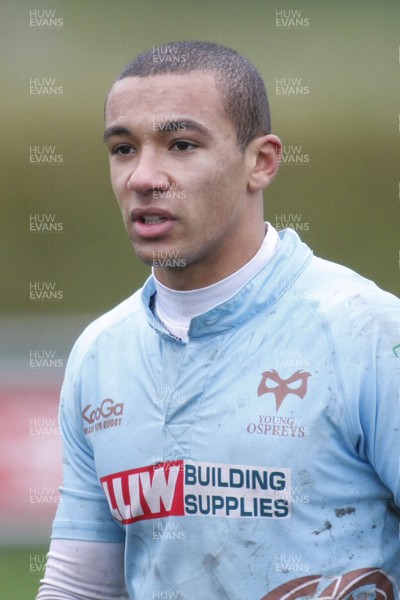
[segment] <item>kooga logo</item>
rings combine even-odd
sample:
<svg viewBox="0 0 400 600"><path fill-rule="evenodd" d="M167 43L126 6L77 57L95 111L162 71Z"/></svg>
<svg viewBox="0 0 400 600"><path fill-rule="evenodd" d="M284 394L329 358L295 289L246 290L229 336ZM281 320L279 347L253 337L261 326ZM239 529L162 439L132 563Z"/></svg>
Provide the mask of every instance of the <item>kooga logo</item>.
<svg viewBox="0 0 400 600"><path fill-rule="evenodd" d="M102 418L107 418L113 415L118 416L122 415L124 407L123 403L116 403L111 399L105 399L97 409L90 410L92 407L92 405L87 405L82 412L82 416L84 420L90 424L92 424L96 421Z"/></svg>

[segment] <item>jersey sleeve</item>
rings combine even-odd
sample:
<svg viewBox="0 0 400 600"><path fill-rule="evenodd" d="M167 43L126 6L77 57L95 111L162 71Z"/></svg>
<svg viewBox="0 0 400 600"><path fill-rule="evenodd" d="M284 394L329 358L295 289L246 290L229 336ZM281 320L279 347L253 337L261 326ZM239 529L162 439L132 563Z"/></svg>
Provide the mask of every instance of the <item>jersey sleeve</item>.
<svg viewBox="0 0 400 600"><path fill-rule="evenodd" d="M365 310L357 327L349 328L347 332L348 344L352 351L347 353L347 363L343 368L343 382L348 411L347 410L354 446L360 458L370 463L380 479L392 494L396 505L400 507L400 301L389 294L385 294L387 299L383 307L377 309L373 305L370 310Z"/></svg>
<svg viewBox="0 0 400 600"><path fill-rule="evenodd" d="M65 378L62 388L59 415L60 426L63 442L63 483L60 488L61 498L53 525L52 538L110 542L124 542L125 537L122 529L114 520L109 510L108 504L99 482L92 449L86 439L82 428L81 403L81 388L80 367L84 353L84 345L79 339L71 353L67 366Z"/></svg>

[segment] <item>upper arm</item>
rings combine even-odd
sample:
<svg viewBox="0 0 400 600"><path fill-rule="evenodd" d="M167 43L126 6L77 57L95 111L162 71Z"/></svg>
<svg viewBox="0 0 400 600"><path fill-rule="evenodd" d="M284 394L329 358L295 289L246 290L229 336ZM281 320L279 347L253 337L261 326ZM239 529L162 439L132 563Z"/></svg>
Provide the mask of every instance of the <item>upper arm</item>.
<svg viewBox="0 0 400 600"><path fill-rule="evenodd" d="M50 548L47 560L46 571L36 600L93 600L128 600L129 596L126 590L124 578L124 545L119 543L111 543L53 539Z"/></svg>
<svg viewBox="0 0 400 600"><path fill-rule="evenodd" d="M79 342L75 347L68 362L66 374L62 390L59 416L63 442L63 484L60 489L61 499L53 525L53 537L57 538L113 542L124 542L124 532L111 515L108 504L98 478L93 450L83 432L80 372Z"/></svg>
<svg viewBox="0 0 400 600"><path fill-rule="evenodd" d="M383 483L393 494L396 504L400 505L400 358L393 350L400 341L400 311L399 304L397 300L388 304L382 312L377 309L373 318L366 317L362 325L353 335L357 337L355 345L349 344L350 348L346 357L346 367L342 361L343 382L349 420L355 447L360 457L369 462Z"/></svg>

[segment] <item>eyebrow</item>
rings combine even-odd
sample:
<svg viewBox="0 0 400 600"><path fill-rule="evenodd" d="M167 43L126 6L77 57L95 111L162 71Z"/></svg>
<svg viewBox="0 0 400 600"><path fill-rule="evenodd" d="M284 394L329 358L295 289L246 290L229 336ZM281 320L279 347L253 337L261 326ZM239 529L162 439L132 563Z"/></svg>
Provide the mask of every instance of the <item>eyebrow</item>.
<svg viewBox="0 0 400 600"><path fill-rule="evenodd" d="M153 128L155 132L162 134L180 131L180 132L188 130L198 132L206 136L211 136L211 131L206 127L195 121L188 119L181 119L183 120L178 120L158 121L160 122L153 121ZM115 125L106 129L103 135L103 141L107 141L110 137L117 136L132 136L132 131L126 127L117 125Z"/></svg>
<svg viewBox="0 0 400 600"><path fill-rule="evenodd" d="M114 136L118 136L131 135L131 131L127 128L122 126L112 126L108 128L104 131L103 137L103 141L107 141L110 137Z"/></svg>
<svg viewBox="0 0 400 600"><path fill-rule="evenodd" d="M185 130L198 132L202 134L207 136L211 136L210 130L206 127L195 121L188 119L183 119L181 120L174 120L160 121L157 123L158 126L155 130L160 133L167 133L173 131L185 131ZM156 124L156 122L153 121L153 128Z"/></svg>

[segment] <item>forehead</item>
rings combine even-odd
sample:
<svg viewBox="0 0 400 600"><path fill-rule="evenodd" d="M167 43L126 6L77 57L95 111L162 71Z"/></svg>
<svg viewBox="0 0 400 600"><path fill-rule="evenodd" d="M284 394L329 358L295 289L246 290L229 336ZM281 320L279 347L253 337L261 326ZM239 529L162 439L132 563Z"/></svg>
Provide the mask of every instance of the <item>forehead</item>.
<svg viewBox="0 0 400 600"><path fill-rule="evenodd" d="M214 73L196 71L185 74L159 74L147 77L128 77L114 84L107 99L105 115L107 124L125 118L145 119L146 117L153 118L161 115L167 120L176 115L190 116L205 121L228 121L224 108L221 94L216 85Z"/></svg>

